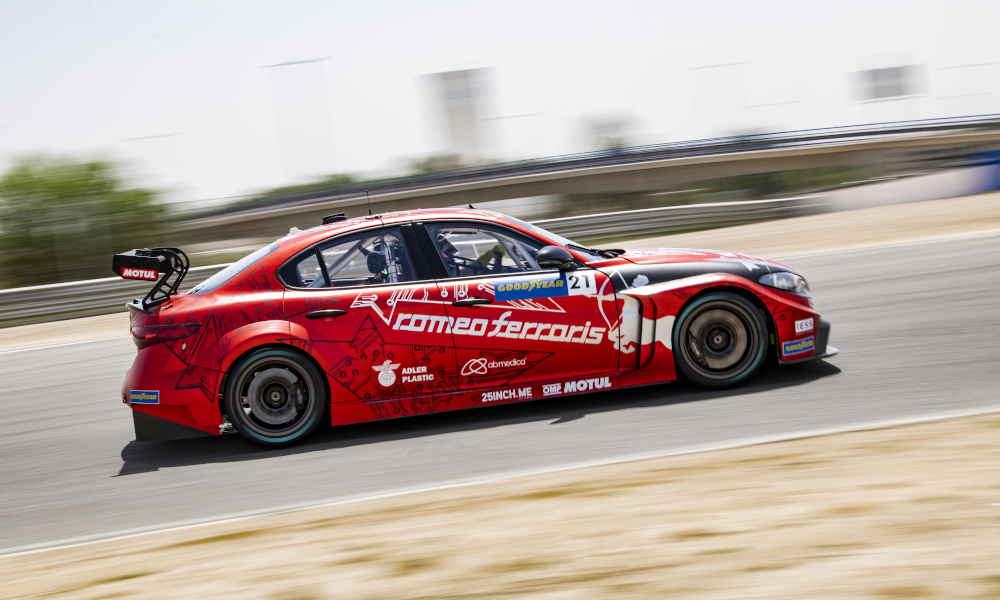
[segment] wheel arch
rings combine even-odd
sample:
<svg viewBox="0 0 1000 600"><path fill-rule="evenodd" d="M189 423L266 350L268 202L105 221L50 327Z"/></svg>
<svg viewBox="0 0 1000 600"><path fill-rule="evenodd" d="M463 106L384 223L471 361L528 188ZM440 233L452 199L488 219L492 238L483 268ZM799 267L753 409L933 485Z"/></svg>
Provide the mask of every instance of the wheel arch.
<svg viewBox="0 0 1000 600"><path fill-rule="evenodd" d="M217 403L222 416L226 416L224 397L229 379L233 371L233 367L246 357L255 352L266 349L279 349L291 352L302 357L313 365L326 378L326 402L328 409L332 402L333 392L329 376L316 359L310 354L292 345L276 342L270 342L255 346L247 349L230 361L228 367L222 374L220 380Z"/></svg>
<svg viewBox="0 0 1000 600"><path fill-rule="evenodd" d="M680 326L680 316L690 304L704 296L723 291L735 293L749 300L762 314L767 328L769 349L775 347L777 336L777 330L773 315L764 302L755 294L751 291L737 286L731 285L727 283L710 287L701 291L687 299L681 306L671 329L671 338L675 334L676 328Z"/></svg>

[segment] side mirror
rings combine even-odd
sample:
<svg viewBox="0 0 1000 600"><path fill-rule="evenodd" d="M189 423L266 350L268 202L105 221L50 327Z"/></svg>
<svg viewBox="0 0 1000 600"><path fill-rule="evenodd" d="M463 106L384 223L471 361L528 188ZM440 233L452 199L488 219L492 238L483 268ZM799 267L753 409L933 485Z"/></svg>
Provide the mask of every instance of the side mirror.
<svg viewBox="0 0 1000 600"><path fill-rule="evenodd" d="M537 258L537 262L542 269L549 269L570 270L576 268L576 262L570 253L564 248L557 246L545 246L539 252Z"/></svg>

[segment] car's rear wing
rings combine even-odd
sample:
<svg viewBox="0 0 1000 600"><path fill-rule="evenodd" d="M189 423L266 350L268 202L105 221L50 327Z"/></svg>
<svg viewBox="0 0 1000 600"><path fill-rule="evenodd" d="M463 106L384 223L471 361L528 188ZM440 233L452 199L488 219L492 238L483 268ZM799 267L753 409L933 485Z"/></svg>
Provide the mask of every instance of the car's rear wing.
<svg viewBox="0 0 1000 600"><path fill-rule="evenodd" d="M168 299L176 292L189 268L189 260L186 254L178 248L149 248L131 250L114 256L112 269L115 274L123 278L156 281L154 286L142 300L136 299L129 305L145 311L151 307Z"/></svg>

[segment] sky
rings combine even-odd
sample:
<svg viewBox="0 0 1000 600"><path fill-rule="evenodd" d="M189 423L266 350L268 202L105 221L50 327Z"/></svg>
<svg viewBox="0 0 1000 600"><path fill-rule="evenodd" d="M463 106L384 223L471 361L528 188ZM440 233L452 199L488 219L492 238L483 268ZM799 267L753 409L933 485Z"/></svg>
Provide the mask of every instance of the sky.
<svg viewBox="0 0 1000 600"><path fill-rule="evenodd" d="M1000 1L708 1L435 1L229 0L111 1L0 0L0 171L23 155L42 154L123 161L132 182L162 188L170 199L190 201L227 198L301 180L279 147L288 147L287 123L298 116L288 90L309 90L307 113L324 135L302 140L299 161L312 157L312 170L374 176L405 172L410 162L442 150L425 75L449 70L490 67L487 108L490 157L499 160L564 154L592 149L586 124L602 118L626 122L631 144L692 140L728 131L825 127L878 121L1000 112L1000 44L996 34ZM851 73L864 68L917 64L921 90L914 97L893 102L863 103L853 95ZM304 60L317 61L294 67L272 66Z"/></svg>

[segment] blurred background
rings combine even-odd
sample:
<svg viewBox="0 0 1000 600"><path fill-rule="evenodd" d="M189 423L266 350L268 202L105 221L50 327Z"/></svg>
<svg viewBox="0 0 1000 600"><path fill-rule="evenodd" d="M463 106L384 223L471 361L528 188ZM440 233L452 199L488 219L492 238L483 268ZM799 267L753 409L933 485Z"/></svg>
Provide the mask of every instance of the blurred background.
<svg viewBox="0 0 1000 600"><path fill-rule="evenodd" d="M11 288L110 276L110 254L136 247L171 245L188 249L196 265L224 264L295 227L318 225L320 215L345 210L350 217L368 212L360 200L369 189L376 210L470 204L538 221L627 210L801 196L963 169L964 176L938 182L921 199L996 189L997 137L939 138L998 129L994 118L967 121L966 117L999 113L1000 47L994 39L1000 4L988 1L807 3L774 1L740 2L478 2L176 1L165 3L50 1L6 1L0 9L0 287ZM741 159L653 168L655 160L771 150L771 157L750 167ZM733 223L704 220L662 225L657 234ZM844 152L791 154L790 147L844 145ZM856 191L827 205L866 205ZM578 237L601 240L615 235L577 227ZM470 181L473 189L460 197L442 187ZM585 168L605 169L605 180L574 173ZM534 177L538 185L507 184L515 176ZM649 165L629 172L621 164Z"/></svg>

